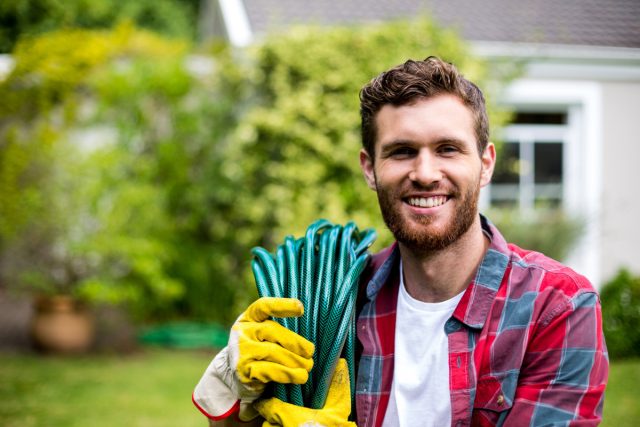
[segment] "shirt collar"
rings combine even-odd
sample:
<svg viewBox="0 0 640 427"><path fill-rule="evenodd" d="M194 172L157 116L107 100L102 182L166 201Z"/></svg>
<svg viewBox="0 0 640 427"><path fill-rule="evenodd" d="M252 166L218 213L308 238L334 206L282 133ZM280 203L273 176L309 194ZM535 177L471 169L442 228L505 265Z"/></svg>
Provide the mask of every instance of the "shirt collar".
<svg viewBox="0 0 640 427"><path fill-rule="evenodd" d="M367 286L366 296L373 300L384 284L388 282L388 279L395 266L399 263L400 255L398 244L394 243L391 247L385 249L383 252L387 252L387 257L371 279Z"/></svg>

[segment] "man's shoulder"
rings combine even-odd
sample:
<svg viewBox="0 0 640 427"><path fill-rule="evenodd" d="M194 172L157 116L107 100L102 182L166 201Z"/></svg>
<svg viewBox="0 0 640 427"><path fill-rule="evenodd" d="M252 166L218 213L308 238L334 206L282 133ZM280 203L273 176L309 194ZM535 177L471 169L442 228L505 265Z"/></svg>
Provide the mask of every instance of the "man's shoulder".
<svg viewBox="0 0 640 427"><path fill-rule="evenodd" d="M521 248L515 244L509 243L508 245L511 252L511 270L509 279L512 284L516 284L534 289L538 292L559 292L570 298L585 292L596 292L594 287L588 279L568 266L542 253Z"/></svg>

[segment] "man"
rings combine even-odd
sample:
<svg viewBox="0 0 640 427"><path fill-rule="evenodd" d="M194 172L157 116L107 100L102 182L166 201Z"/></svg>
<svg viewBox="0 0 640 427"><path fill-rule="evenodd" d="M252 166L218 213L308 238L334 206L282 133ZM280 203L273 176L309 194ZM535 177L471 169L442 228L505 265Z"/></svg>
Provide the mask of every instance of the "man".
<svg viewBox="0 0 640 427"><path fill-rule="evenodd" d="M478 212L479 190L490 182L495 162L495 146L490 142L486 110L482 91L459 74L455 67L432 56L423 61L409 61L378 76L360 91L363 146L359 160L368 185L377 193L382 214L397 243L373 257L358 312L357 329L361 346L356 386L357 426L596 425L601 418L608 367L598 296L586 278L546 256L507 244L497 229ZM255 408L266 420L264 425L347 425L350 403L339 374L334 379L331 397L323 410L289 407L274 399L257 400L268 381L304 383L312 366L313 343L275 327L269 316L298 316L302 310L297 301L281 299L255 302L234 325L228 348L216 357L195 390L194 403L216 423L234 423L227 415L239 411L240 420L253 418Z"/></svg>

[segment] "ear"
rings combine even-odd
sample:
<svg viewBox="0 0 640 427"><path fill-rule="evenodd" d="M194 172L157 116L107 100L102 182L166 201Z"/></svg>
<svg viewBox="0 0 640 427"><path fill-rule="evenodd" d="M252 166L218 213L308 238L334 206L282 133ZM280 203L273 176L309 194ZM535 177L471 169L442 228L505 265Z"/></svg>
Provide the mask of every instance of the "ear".
<svg viewBox="0 0 640 427"><path fill-rule="evenodd" d="M495 145L490 141L485 148L481 158L482 166L481 176L480 183L481 187L483 187L490 183L493 173L495 165L496 157L496 152Z"/></svg>
<svg viewBox="0 0 640 427"><path fill-rule="evenodd" d="M377 189L373 162L368 153L365 149L360 149L360 165L364 175L366 181L369 188L375 191Z"/></svg>

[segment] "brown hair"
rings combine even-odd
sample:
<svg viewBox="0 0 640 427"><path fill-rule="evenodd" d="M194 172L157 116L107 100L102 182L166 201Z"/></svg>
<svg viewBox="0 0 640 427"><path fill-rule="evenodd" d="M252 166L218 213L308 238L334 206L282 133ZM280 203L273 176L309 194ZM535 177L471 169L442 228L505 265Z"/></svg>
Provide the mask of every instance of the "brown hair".
<svg viewBox="0 0 640 427"><path fill-rule="evenodd" d="M360 90L361 131L363 147L374 160L375 156L375 145L376 135L375 116L384 105L390 104L397 106L409 104L419 99L432 97L442 94L451 94L456 96L473 112L478 150L481 155L488 143L489 133L489 127L484 97L480 89L473 83L463 77L458 71L455 66L436 57L431 56L422 61L409 60L402 64L382 73L373 79Z"/></svg>

